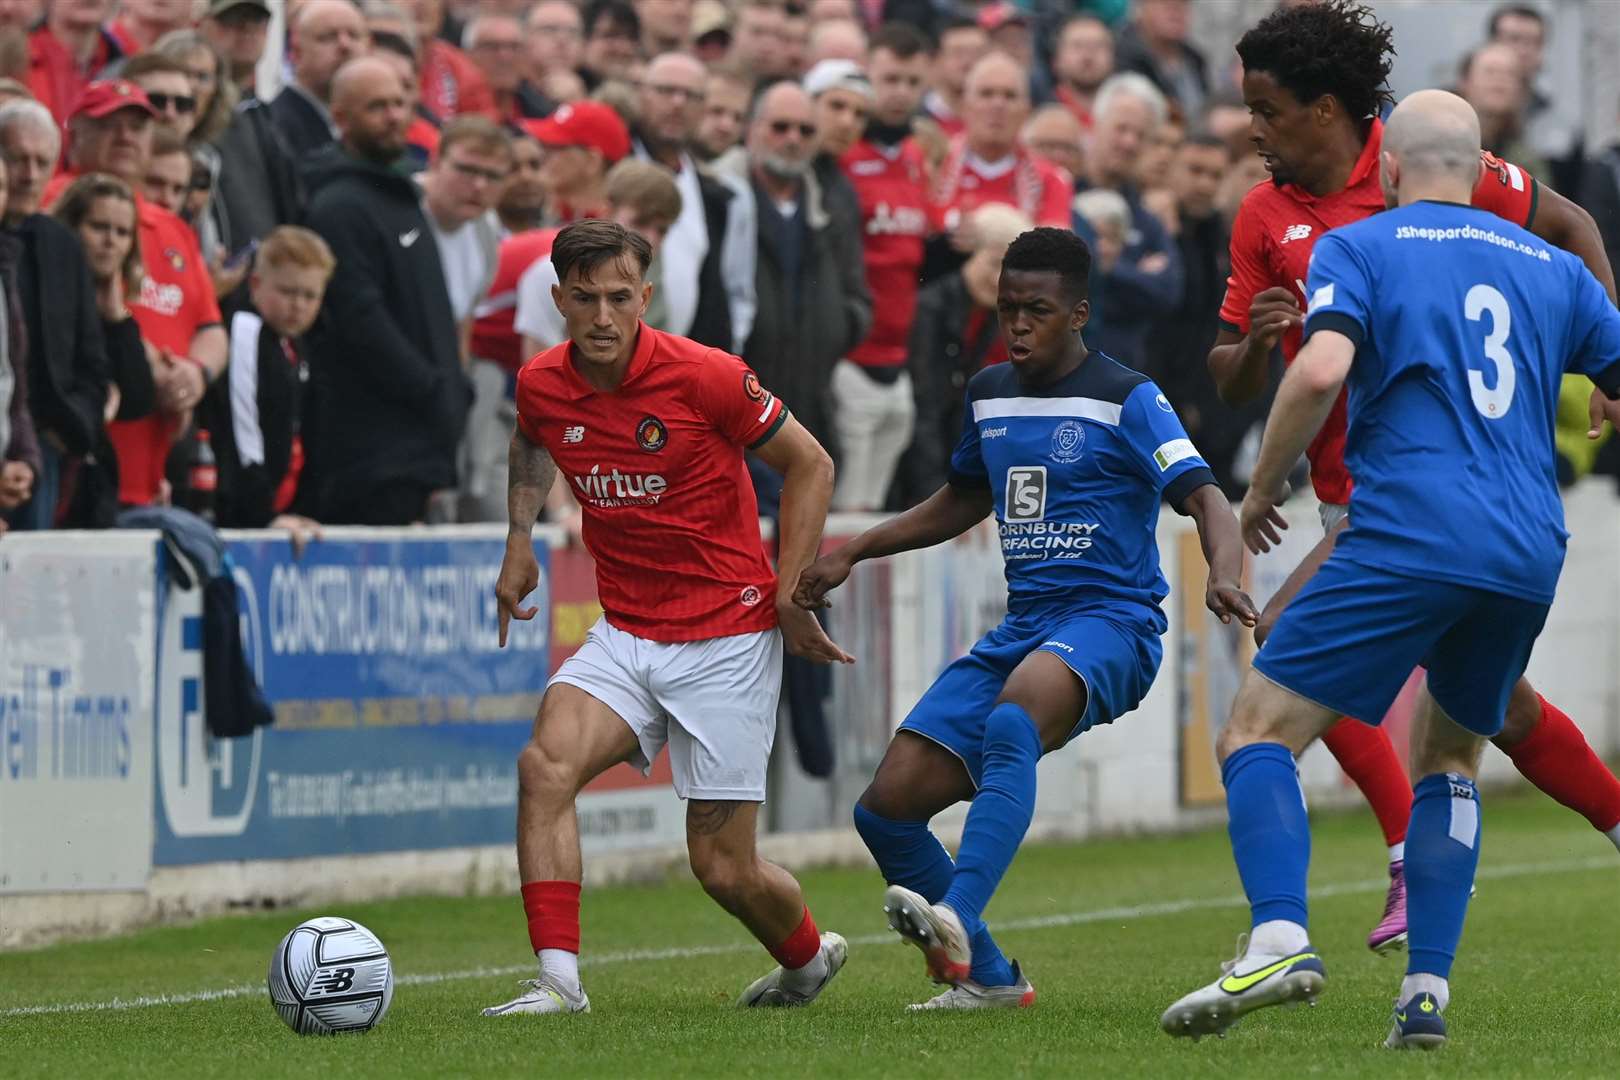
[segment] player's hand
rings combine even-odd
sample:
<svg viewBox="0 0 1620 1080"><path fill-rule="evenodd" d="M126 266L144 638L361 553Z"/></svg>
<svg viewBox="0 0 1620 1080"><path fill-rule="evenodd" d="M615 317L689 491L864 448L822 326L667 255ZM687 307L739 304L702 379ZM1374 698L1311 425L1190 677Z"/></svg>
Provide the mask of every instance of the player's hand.
<svg viewBox="0 0 1620 1080"><path fill-rule="evenodd" d="M515 618L521 621L531 621L539 610L537 606L522 607L522 600L535 590L539 583L539 566L529 536L509 536L495 589L499 612L499 647L505 648L510 620Z"/></svg>
<svg viewBox="0 0 1620 1080"><path fill-rule="evenodd" d="M1206 587L1206 604L1210 611L1217 615L1223 624L1229 624L1234 617L1245 627L1255 627L1259 614L1250 597L1236 584L1216 581L1212 576Z"/></svg>
<svg viewBox="0 0 1620 1080"><path fill-rule="evenodd" d="M324 539L320 523L302 515L283 513L275 516L268 527L288 530L290 542L295 560L300 559L309 542Z"/></svg>
<svg viewBox="0 0 1620 1080"><path fill-rule="evenodd" d="M1289 329L1302 324L1302 315L1295 294L1287 288L1274 286L1257 294L1251 303L1249 337L1251 344L1258 344L1268 353L1274 348Z"/></svg>
<svg viewBox="0 0 1620 1080"><path fill-rule="evenodd" d="M1620 401L1610 400L1602 390L1594 387L1589 403L1589 429L1587 433L1588 440L1600 439L1605 420L1616 429L1620 431Z"/></svg>
<svg viewBox="0 0 1620 1080"><path fill-rule="evenodd" d="M792 597L794 604L806 610L816 610L832 606L826 594L847 580L853 565L836 551L818 559L801 573Z"/></svg>
<svg viewBox="0 0 1620 1080"><path fill-rule="evenodd" d="M1240 509L1239 524L1245 545L1251 553L1258 554L1269 552L1273 546L1281 544L1281 532L1289 527L1286 520L1276 506L1287 497L1286 491L1267 495L1252 487L1246 496Z"/></svg>
<svg viewBox="0 0 1620 1080"><path fill-rule="evenodd" d="M32 467L24 461L12 460L4 463L0 468L0 509L11 510L25 502L31 497L34 474Z"/></svg>
<svg viewBox="0 0 1620 1080"><path fill-rule="evenodd" d="M793 602L778 601L777 614L785 648L793 655L816 662L853 664L856 660L832 641L813 613Z"/></svg>

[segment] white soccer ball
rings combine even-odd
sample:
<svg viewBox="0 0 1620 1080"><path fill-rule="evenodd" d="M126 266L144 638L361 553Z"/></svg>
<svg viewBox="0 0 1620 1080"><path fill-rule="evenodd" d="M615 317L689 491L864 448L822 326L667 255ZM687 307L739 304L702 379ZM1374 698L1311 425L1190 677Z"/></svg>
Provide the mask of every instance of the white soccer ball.
<svg viewBox="0 0 1620 1080"><path fill-rule="evenodd" d="M394 983L389 955L379 939L364 926L344 917L318 917L298 925L281 940L273 955L268 976L269 996L281 1019L297 1033L307 1035L369 1030L383 1018L392 1000Z"/></svg>

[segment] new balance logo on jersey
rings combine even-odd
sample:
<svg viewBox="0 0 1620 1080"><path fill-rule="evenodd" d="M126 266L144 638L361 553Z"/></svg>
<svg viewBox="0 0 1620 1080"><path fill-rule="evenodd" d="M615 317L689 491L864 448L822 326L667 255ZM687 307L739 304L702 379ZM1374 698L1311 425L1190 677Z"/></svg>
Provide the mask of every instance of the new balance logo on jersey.
<svg viewBox="0 0 1620 1080"><path fill-rule="evenodd" d="M867 234L875 235L925 236L928 232L928 217L921 208L904 206L892 207L885 202L877 205L867 225Z"/></svg>
<svg viewBox="0 0 1620 1080"><path fill-rule="evenodd" d="M1045 466L1017 466L1008 468L1006 483L1004 517L1005 522L1034 522L1044 520L1046 506L1047 484L1047 471Z"/></svg>
<svg viewBox="0 0 1620 1080"><path fill-rule="evenodd" d="M566 444L577 444L582 442L584 438L586 428L582 425L565 427L563 434L563 442Z"/></svg>
<svg viewBox="0 0 1620 1080"><path fill-rule="evenodd" d="M589 474L577 475L572 478L578 492L583 499L598 507L610 507L636 505L656 505L668 488L668 482L662 475L623 473L616 468L607 473L602 473L599 466L593 466Z"/></svg>
<svg viewBox="0 0 1620 1080"><path fill-rule="evenodd" d="M1305 240L1309 238L1312 232L1312 226L1305 224L1295 224L1287 227L1281 239L1284 244L1294 241Z"/></svg>

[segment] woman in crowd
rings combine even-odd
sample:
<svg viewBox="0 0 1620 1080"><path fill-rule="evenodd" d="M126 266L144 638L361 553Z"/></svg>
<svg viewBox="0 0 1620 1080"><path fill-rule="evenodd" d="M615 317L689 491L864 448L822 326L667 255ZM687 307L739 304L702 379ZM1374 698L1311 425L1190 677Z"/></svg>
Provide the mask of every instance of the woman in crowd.
<svg viewBox="0 0 1620 1080"><path fill-rule="evenodd" d="M951 451L961 435L964 391L968 379L984 366L1007 359L995 309L1001 259L1012 240L1034 226L1028 217L1009 205L992 203L982 206L968 216L962 235L972 237L972 252L958 271L931 282L920 291L909 344L908 369L912 377L917 410L912 446L903 456L895 479L899 506L912 506L945 483Z"/></svg>
<svg viewBox="0 0 1620 1080"><path fill-rule="evenodd" d="M79 238L96 286L97 304L102 321L111 378L105 420L135 420L152 412L157 403L150 359L127 302L140 293L143 272L138 237L135 195L123 181L104 174L88 174L72 182L59 197L51 213ZM96 448L64 488L64 501L69 506L62 524L68 527L108 527L116 514L118 483L116 457L104 431Z"/></svg>

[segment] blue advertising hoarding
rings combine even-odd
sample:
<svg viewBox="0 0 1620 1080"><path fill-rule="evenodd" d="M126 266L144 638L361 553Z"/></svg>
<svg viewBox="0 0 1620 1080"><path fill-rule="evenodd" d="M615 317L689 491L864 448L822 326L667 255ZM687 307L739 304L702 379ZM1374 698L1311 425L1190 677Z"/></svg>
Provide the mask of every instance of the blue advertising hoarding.
<svg viewBox="0 0 1620 1080"><path fill-rule="evenodd" d="M537 542L542 584L530 599L542 616L513 626L506 649L499 649L494 585L504 547L504 536L487 530L448 536L441 532L369 534L355 530L336 533L295 558L284 535L268 533L231 541L245 646L277 721L250 738L209 739L202 710L200 593L158 585L155 728L156 779L154 865L179 865L218 861L354 854L506 843L513 837L516 800L515 756L529 732L548 671L548 548Z"/></svg>

